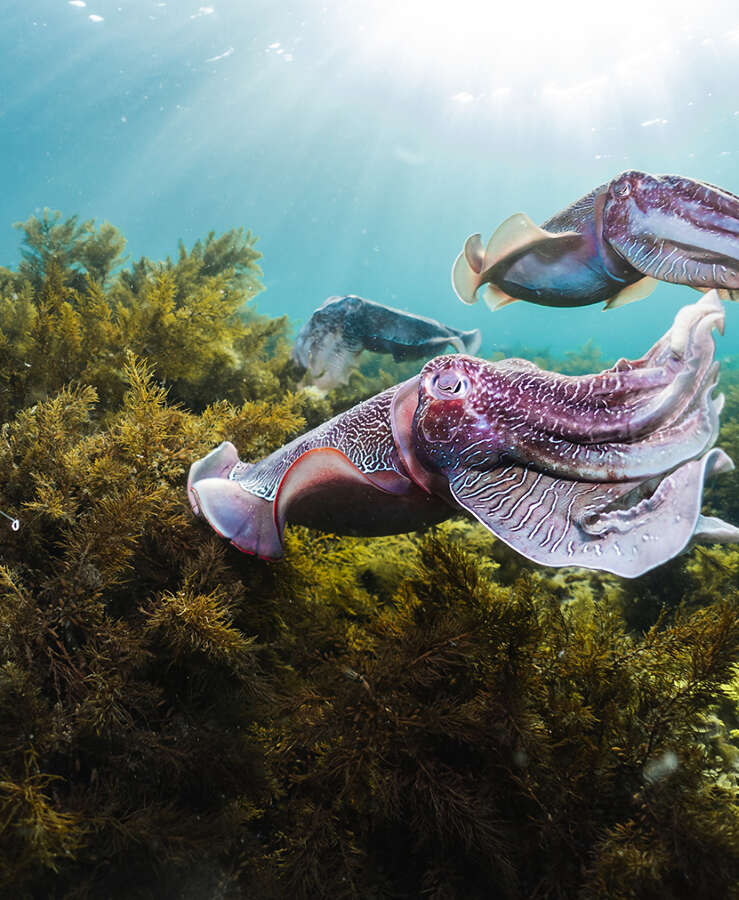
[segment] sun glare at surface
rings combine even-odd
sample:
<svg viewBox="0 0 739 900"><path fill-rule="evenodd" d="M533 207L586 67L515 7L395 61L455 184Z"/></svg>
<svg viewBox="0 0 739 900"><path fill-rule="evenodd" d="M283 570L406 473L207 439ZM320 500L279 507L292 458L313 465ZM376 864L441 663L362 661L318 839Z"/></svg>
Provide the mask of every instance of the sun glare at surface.
<svg viewBox="0 0 739 900"><path fill-rule="evenodd" d="M621 0L617 3L598 3L586 0L491 3L487 0L406 0L365 0L361 3L350 0L334 10L329 9L346 40L354 44L366 63L376 58L402 72L446 79L453 75L521 82L553 83L566 88L572 81L588 82L643 51L671 56L681 44L711 37L730 40L725 25L717 36L712 28L710 12L687 0L650 4L637 0Z"/></svg>

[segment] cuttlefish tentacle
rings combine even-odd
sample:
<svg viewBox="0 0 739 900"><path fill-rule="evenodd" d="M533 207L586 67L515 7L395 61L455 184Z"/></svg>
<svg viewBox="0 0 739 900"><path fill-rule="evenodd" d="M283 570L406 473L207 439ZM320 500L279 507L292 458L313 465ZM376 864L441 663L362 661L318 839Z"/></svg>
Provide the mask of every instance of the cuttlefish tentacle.
<svg viewBox="0 0 739 900"><path fill-rule="evenodd" d="M504 462L522 465L559 477L599 482L607 471L609 482L647 478L702 454L716 439L722 397L712 398L718 375L711 330L723 319L723 306L714 295L707 295L691 307L691 317L679 316L679 325L688 335L679 352L662 353L670 340L664 341L653 356L663 364L658 368L610 370L599 375L568 377L503 362L489 363L468 357L440 357L428 364L421 373L422 396L415 414L415 430L423 445L445 445L444 455L450 468L490 468Z"/></svg>
<svg viewBox="0 0 739 900"><path fill-rule="evenodd" d="M452 285L464 303L475 303L480 288L484 300L493 310L519 299L547 306L575 307L604 301L607 310L646 297L660 281L686 285L705 291L717 288L722 299L739 299L739 196L707 183L676 175L655 176L631 169L589 193L539 226L521 212L510 217L501 224L484 249L479 233L468 238L452 269Z"/></svg>

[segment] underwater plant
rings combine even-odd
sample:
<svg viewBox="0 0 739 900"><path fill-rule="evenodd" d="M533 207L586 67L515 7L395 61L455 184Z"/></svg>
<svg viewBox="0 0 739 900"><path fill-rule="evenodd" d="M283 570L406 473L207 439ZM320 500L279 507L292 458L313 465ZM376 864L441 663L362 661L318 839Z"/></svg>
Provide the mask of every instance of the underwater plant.
<svg viewBox="0 0 739 900"><path fill-rule="evenodd" d="M444 524L432 537L405 551L407 574L380 613L367 620L366 611L353 605L343 647L326 646L326 595L312 589L301 625L304 687L286 707L280 722L277 763L291 811L291 829L273 840L272 860L280 868L282 891L301 897L576 897L591 898L736 896L739 857L736 748L720 759L699 739L708 706L720 702L737 660L739 625L736 597L653 627L642 638L628 634L617 610L607 602L567 610L537 577L526 576L507 588L496 582L496 571L450 541ZM287 558L312 580L316 569L315 554L292 555L301 545L290 537ZM320 562L334 572L335 556Z"/></svg>
<svg viewBox="0 0 739 900"><path fill-rule="evenodd" d="M552 570L533 565L469 519L451 519L423 534L357 539L295 526L286 532L285 561L276 567L228 547L188 509L183 487L189 465L228 436L250 462L267 455L306 429L306 419L398 375L385 360L370 360L344 391L319 400L293 390L283 321L257 317L238 334L233 357L255 359L247 380L223 395L219 372L163 376L171 350L162 334L137 356L120 347L121 311L142 299L141 321L156 323L151 310L179 287L166 262L124 287L113 271L102 288L71 295L69 271L51 261L38 291L28 279L16 298L3 281L3 339L17 352L21 338L6 323L39 316L41 291L60 317L58 297L100 304L88 332L99 368L75 371L73 329L65 346L53 327L49 366L57 380L14 382L4 357L2 386L17 385L0 428L0 513L0 585L0 895L25 898L306 898L548 898L680 900L739 896L739 616L736 548L701 547L634 581L575 568ZM207 242L182 264L201 271ZM187 286L175 311L194 302ZM731 396L724 428L737 421Z"/></svg>
<svg viewBox="0 0 739 900"><path fill-rule="evenodd" d="M121 254L126 240L108 223L96 229L93 219L79 224L76 216L62 221L60 213L45 212L42 220L34 216L18 226L24 231L26 248L17 271L0 270L0 419L6 420L24 407L51 395L73 380L95 387L105 410L119 406L126 386L123 372L127 350L146 358L175 398L200 411L216 396L234 401L277 399L298 381L288 357L288 319L261 316L248 304L262 289L253 234L238 228L219 236L212 232L188 250L181 243L177 258L155 263L145 256L124 269Z"/></svg>

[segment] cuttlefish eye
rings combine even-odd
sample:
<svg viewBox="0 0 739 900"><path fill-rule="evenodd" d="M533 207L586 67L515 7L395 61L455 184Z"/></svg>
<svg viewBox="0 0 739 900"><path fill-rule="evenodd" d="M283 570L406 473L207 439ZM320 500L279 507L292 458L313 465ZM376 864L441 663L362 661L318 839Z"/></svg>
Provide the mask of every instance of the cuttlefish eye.
<svg viewBox="0 0 739 900"><path fill-rule="evenodd" d="M465 396L470 386L467 378L463 375L452 370L447 370L433 375L428 385L428 390L431 395L439 399L457 399Z"/></svg>
<svg viewBox="0 0 739 900"><path fill-rule="evenodd" d="M632 187L629 181L624 180L624 181L615 183L612 188L614 196L619 199L626 199L631 193Z"/></svg>

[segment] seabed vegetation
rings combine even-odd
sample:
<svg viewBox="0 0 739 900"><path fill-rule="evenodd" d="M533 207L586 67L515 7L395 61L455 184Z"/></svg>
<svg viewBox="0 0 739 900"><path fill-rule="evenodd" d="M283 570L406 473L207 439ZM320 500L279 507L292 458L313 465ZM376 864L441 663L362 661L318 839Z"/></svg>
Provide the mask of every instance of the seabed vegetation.
<svg viewBox="0 0 739 900"><path fill-rule="evenodd" d="M0 270L0 510L21 526L0 519L0 895L22 898L373 898L605 900L739 897L739 549L702 547L633 582L576 569L552 571L530 565L469 520L456 519L422 534L364 540L289 528L285 562L271 565L230 548L190 512L184 488L189 464L228 437L244 459L257 459L305 429L408 375L407 367L370 359L345 387L322 397L298 389L300 373L289 359L290 322L257 314L252 301L262 287L254 235L240 230L209 236L165 261L124 261L125 240L115 228L47 212L20 225L24 257L16 270ZM728 401L718 443L739 460L739 372L728 368L722 378ZM732 473L706 491L707 512L739 522L739 480ZM604 364L594 344L554 365L575 372Z"/></svg>

